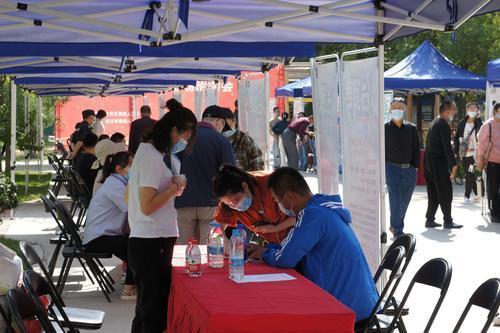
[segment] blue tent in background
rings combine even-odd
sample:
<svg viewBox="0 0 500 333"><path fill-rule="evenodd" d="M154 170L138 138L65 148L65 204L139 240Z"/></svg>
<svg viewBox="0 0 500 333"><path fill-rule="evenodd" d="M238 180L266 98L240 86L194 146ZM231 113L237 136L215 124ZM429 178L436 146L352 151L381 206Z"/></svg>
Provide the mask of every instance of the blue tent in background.
<svg viewBox="0 0 500 333"><path fill-rule="evenodd" d="M490 61L487 65L487 81L492 85L495 87L500 87L500 58L498 58L498 59Z"/></svg>
<svg viewBox="0 0 500 333"><path fill-rule="evenodd" d="M278 97L308 97L312 96L311 77L307 77L303 79L286 85L278 88L275 91L275 95Z"/></svg>
<svg viewBox="0 0 500 333"><path fill-rule="evenodd" d="M438 89L485 90L486 86L486 78L458 67L448 59L427 40L412 53L393 67L385 72L385 90L425 90Z"/></svg>

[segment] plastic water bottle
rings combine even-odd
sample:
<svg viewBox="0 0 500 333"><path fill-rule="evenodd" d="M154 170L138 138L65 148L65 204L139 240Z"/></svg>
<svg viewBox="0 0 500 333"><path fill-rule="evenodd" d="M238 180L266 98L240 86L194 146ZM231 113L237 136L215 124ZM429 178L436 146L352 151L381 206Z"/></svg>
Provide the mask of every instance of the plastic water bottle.
<svg viewBox="0 0 500 333"><path fill-rule="evenodd" d="M229 277L236 281L243 279L244 273L244 244L243 240L240 235L238 229L234 229L232 235L231 239L230 258Z"/></svg>
<svg viewBox="0 0 500 333"><path fill-rule="evenodd" d="M200 250L198 246L198 241L194 238L190 247L188 254L189 265L188 266L188 275L191 277L197 277L201 276L201 254Z"/></svg>
<svg viewBox="0 0 500 333"><path fill-rule="evenodd" d="M188 273L189 273L189 252L192 245L192 243L195 238L191 237L187 240L188 243L186 247L185 254L185 272Z"/></svg>
<svg viewBox="0 0 500 333"><path fill-rule="evenodd" d="M223 231L221 226L218 222L214 221L209 224L210 227L208 235L207 245L208 259L208 265L213 268L224 268L224 240Z"/></svg>
<svg viewBox="0 0 500 333"><path fill-rule="evenodd" d="M241 238L242 238L244 245L244 257L245 263L247 260L247 256L248 238L247 233L243 224L238 224L237 227L238 230Z"/></svg>

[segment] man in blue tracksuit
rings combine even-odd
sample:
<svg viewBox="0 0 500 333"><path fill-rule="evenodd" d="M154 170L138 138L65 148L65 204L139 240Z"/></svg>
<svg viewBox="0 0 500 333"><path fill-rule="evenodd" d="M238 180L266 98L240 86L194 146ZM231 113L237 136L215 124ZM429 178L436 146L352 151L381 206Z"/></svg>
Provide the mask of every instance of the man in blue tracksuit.
<svg viewBox="0 0 500 333"><path fill-rule="evenodd" d="M378 293L361 247L351 227L351 216L348 210L342 207L340 195L330 195L312 194L307 183L300 173L292 168L279 168L271 175L268 181L268 186L283 212L288 215L296 214L297 218L296 223L281 244L269 246L262 255L264 261L270 266L286 268L291 268L299 264L307 278L331 294L356 313L356 330L361 329L378 299Z"/></svg>

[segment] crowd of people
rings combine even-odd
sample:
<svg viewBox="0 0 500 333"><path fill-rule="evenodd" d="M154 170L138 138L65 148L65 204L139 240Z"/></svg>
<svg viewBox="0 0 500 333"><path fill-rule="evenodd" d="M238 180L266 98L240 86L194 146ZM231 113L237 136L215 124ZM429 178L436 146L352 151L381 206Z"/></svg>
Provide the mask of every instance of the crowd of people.
<svg viewBox="0 0 500 333"><path fill-rule="evenodd" d="M191 111L173 98L166 103L167 113L158 121L151 118L151 109L147 106L141 107L141 117L131 124L128 147L124 134L95 133L96 116L92 110L82 111L83 121L77 125L71 139L73 168L78 172L92 193L84 233L84 244L92 251L111 253L127 263L122 298L136 300L136 310L131 332L162 332L165 327L170 286L171 262L175 243L185 245L190 237L198 240L199 244L206 244L209 224L213 219L225 226L227 232L242 223L249 233L253 244L248 248L250 259L261 260L272 266L294 268L356 312L356 330L362 330L378 295L362 249L351 227L351 217L338 195L314 195L299 170L303 169L301 145L307 142L314 147L314 117L300 114L289 123L287 114L276 109L268 128L273 138L274 173L264 171L263 153L251 137L239 129L237 116L229 109L215 105L206 107L199 122ZM438 206L443 211L445 228L462 228L451 217L452 181L457 171L457 156L466 172L465 200L470 200L472 193L481 193L476 181L476 171L486 169L488 195L492 222L500 222L499 182L500 154L500 104L495 104L493 117L482 124L478 103L468 103L466 117L460 122L453 141L449 122L456 113L456 104L445 100L439 108L439 116L431 124L427 140L424 161L424 173L427 184L428 202L425 226L431 228L442 226L434 220ZM420 140L416 126L403 120L406 107L404 99L395 98L390 105L391 121L385 125L386 147L386 177L390 206L390 230L395 237L404 233L404 218L416 184L417 169L420 165Z"/></svg>
<svg viewBox="0 0 500 333"><path fill-rule="evenodd" d="M170 287L171 261L175 244L185 244L191 236L202 244L206 244L209 222L216 220L227 228L226 232L242 223L253 239L248 253L253 260L262 260L271 266L294 268L355 311L357 328L361 329L378 297L377 291L360 245L350 225L351 219L349 212L343 207L339 196L313 195L299 170L300 143L313 138L313 118L300 115L290 123L276 111L275 120L285 121L284 129L275 138L278 146L285 147L285 154L295 167L275 164L276 170L272 173L264 171L263 153L252 138L237 127L237 115L229 109L215 105L206 107L199 122L192 112L174 99L167 101L168 112L158 121L151 118L151 109L147 106L141 107L141 117L131 124L128 147L124 142L125 137L122 133L107 134L102 120L103 109L98 119L92 110L82 111L83 121L77 125L71 139L73 168L85 181L91 195L84 231L83 241L88 250L111 253L125 262L126 268L122 299L136 299L136 310L131 332L162 332L166 326L166 317Z"/></svg>
<svg viewBox="0 0 500 333"><path fill-rule="evenodd" d="M439 107L439 116L434 119L430 125L428 135L426 139L423 171L426 183L428 202L426 216L425 227L430 228L443 227L449 229L461 229L462 225L454 222L451 214L453 194L452 181L456 178L460 163L465 177L464 203L470 203L472 192L478 199L483 197L485 190L481 172L486 171L486 188L488 207L490 211L490 222L500 223L500 103L493 104L493 117L482 123L479 104L475 102L468 103L465 109L466 113L464 119L459 122L454 137L450 125L457 113L456 103L444 100ZM395 97L390 106L391 119L385 126L386 183L388 191L390 207L390 232L396 237L403 233L405 215L416 184L417 170L420 166L420 141L416 127L412 124L403 120L406 107L404 99ZM443 214L443 224L435 222L435 215L439 206Z"/></svg>

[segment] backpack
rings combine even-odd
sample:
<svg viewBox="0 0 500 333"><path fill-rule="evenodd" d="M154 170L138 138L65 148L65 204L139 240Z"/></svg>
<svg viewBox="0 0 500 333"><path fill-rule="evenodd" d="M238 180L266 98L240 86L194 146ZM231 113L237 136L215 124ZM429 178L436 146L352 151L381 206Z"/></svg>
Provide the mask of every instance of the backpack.
<svg viewBox="0 0 500 333"><path fill-rule="evenodd" d="M285 120L281 120L281 121L277 123L273 126L271 130L276 135L282 135L285 129L288 127L289 123L289 122Z"/></svg>

